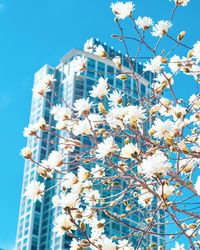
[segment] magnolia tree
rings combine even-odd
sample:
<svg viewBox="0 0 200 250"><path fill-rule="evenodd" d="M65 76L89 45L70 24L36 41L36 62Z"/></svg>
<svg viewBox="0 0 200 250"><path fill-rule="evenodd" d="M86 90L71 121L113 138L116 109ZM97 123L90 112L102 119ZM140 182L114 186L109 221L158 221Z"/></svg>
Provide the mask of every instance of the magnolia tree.
<svg viewBox="0 0 200 250"><path fill-rule="evenodd" d="M198 90L200 71L200 40L191 46L184 44L185 31L178 31L175 37L170 33L176 11L188 5L189 0L175 0L171 2L172 11L168 20L153 21L151 17L136 17L135 5L131 2L120 2L112 3L111 7L119 33L111 36L123 44L129 66L126 73L123 69L120 56L109 57L102 45L96 46L94 53L98 56L112 60L118 72L113 76L121 80L123 88L119 90L110 85L107 78L99 77L87 98L76 100L71 108L61 96L59 105L52 105L46 94L49 90L56 92L54 85L55 80L53 76L49 75L38 84L32 91L40 98L45 98L51 106L51 114L56 122L55 126L50 125L42 118L35 124L31 124L23 130L26 137L35 137L39 140L45 140L38 135L40 130L52 134L55 139L49 142L57 145L57 149L51 152L48 157L41 162L35 162L30 147L23 148L21 152L24 158L29 160L35 164L38 174L44 178L57 179L60 187L60 192L52 198L53 206L60 207L62 212L57 216L54 222L54 230L59 238L65 234L72 238L71 249L75 250L88 249L112 250L117 249L126 250L141 249L144 240L152 236L165 238L163 244L159 245L151 241L145 249L164 249L168 243L175 250L196 249L200 247L200 215L199 211L200 203L200 178L199 174L200 140L199 134L200 118L200 97ZM27 188L26 195L34 201L41 200L45 190L45 184L38 181L32 181ZM182 82L184 76L191 81L190 90L194 84L194 91L187 100L180 96L175 83L180 84L179 76ZM131 97L128 101L123 100L127 96L126 84L127 78L133 78L136 83L136 89L138 96L137 106ZM78 56L71 63L72 73L78 75L87 69L87 58ZM152 73L152 80L149 84L149 91L147 96L143 96L140 91L139 82L146 72ZM122 234L109 237L104 230L111 223L116 223L126 228ZM139 76L134 69L134 63L145 59L143 66L143 73ZM123 25L128 21L130 34L125 34ZM129 48L128 43L135 48L134 61ZM156 229L164 225L171 230L160 231ZM87 137L87 144L83 142L82 137ZM122 143L118 143L117 137L121 139ZM137 215L137 226L134 219ZM177 55L178 50L182 55Z"/></svg>

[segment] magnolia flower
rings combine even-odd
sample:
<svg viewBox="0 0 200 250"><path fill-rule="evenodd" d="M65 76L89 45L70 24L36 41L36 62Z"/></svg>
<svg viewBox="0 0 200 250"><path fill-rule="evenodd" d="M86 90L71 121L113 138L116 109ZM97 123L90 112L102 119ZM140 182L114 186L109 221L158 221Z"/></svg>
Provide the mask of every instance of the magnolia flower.
<svg viewBox="0 0 200 250"><path fill-rule="evenodd" d="M80 75L81 72L86 70L87 60L87 58L83 55L82 57L80 56L75 57L71 63L71 65L72 71L78 75Z"/></svg>
<svg viewBox="0 0 200 250"><path fill-rule="evenodd" d="M197 59L196 60L196 64L198 64L200 61L200 41L197 41L193 46L192 54L193 58Z"/></svg>
<svg viewBox="0 0 200 250"><path fill-rule="evenodd" d="M122 104L122 97L123 95L118 91L116 90L112 92L108 98L109 102L109 106L116 106Z"/></svg>
<svg viewBox="0 0 200 250"><path fill-rule="evenodd" d="M145 118L145 110L141 108L143 107L137 106L135 106L131 105L127 107L127 113L124 118L124 120L127 124L129 121L131 125L135 125L135 123L137 123L138 121L138 123L142 122Z"/></svg>
<svg viewBox="0 0 200 250"><path fill-rule="evenodd" d="M121 152L120 156L124 158L129 158L131 159L137 157L139 154L139 149L136 147L138 146L136 146L131 143L128 143L130 144L126 144L121 150Z"/></svg>
<svg viewBox="0 0 200 250"><path fill-rule="evenodd" d="M176 241L175 246L174 248L171 248L171 250L185 250L184 245L185 244L181 244L181 245L177 242Z"/></svg>
<svg viewBox="0 0 200 250"><path fill-rule="evenodd" d="M158 22L153 28L152 35L156 37L160 37L161 38L168 33L169 28L172 27L172 23L170 21L166 21L163 20L159 21Z"/></svg>
<svg viewBox="0 0 200 250"><path fill-rule="evenodd" d="M41 165L36 168L38 169L36 169L39 175L46 179L47 178L52 178L53 176L53 169L51 168L50 167L47 160L42 160L40 164Z"/></svg>
<svg viewBox="0 0 200 250"><path fill-rule="evenodd" d="M93 134L92 128L90 123L88 119L83 119L85 120L79 120L77 125L73 128L73 134L77 136L78 135L84 135L84 136L88 135Z"/></svg>
<svg viewBox="0 0 200 250"><path fill-rule="evenodd" d="M61 183L61 186L62 190L66 190L72 188L72 186L78 182L78 180L76 176L76 175L71 172L67 173L64 177L64 181Z"/></svg>
<svg viewBox="0 0 200 250"><path fill-rule="evenodd" d="M163 137L172 136L173 136L173 135L175 131L175 127L174 123L170 120L162 121L161 119L157 118L154 122L154 124L151 129L150 131L150 135L151 133L155 138L162 139Z"/></svg>
<svg viewBox="0 0 200 250"><path fill-rule="evenodd" d="M140 164L141 172L148 178L150 178L157 175L166 175L169 170L171 169L171 165L168 161L168 159L163 152L159 151L156 151L152 156L148 156L147 159L143 159L141 166Z"/></svg>
<svg viewBox="0 0 200 250"><path fill-rule="evenodd" d="M128 240L124 240L126 239L122 240L119 240L118 242L117 249L124 250L134 250L134 248L130 245L132 244L129 244Z"/></svg>
<svg viewBox="0 0 200 250"><path fill-rule="evenodd" d="M76 102L74 104L74 110L77 111L79 116L82 115L88 115L92 105L92 103L89 103L89 98L85 99L84 98L82 99L76 100Z"/></svg>
<svg viewBox="0 0 200 250"><path fill-rule="evenodd" d="M121 68L122 63L121 62L121 57L119 56L117 56L112 59L112 60L115 65L117 68L118 69L120 70Z"/></svg>
<svg viewBox="0 0 200 250"><path fill-rule="evenodd" d="M190 106L191 104L194 109L199 109L200 107L200 95L196 95L194 94L189 98Z"/></svg>
<svg viewBox="0 0 200 250"><path fill-rule="evenodd" d="M193 64L191 68L190 73L194 78L195 80L199 82L200 72L200 66L195 64Z"/></svg>
<svg viewBox="0 0 200 250"><path fill-rule="evenodd" d="M21 151L21 155L26 159L31 159L32 157L32 152L30 148L31 147L24 147Z"/></svg>
<svg viewBox="0 0 200 250"><path fill-rule="evenodd" d="M48 93L50 90L49 86L45 83L43 82L42 82L37 84L33 87L32 92L33 90L33 96L36 97L44 97L47 91Z"/></svg>
<svg viewBox="0 0 200 250"><path fill-rule="evenodd" d="M152 193L145 189L143 189L142 188L141 193L138 198L138 202L141 206L146 207L150 205L151 205L151 203L153 199L153 197L154 197Z"/></svg>
<svg viewBox="0 0 200 250"><path fill-rule="evenodd" d="M30 124L28 127L24 128L24 129L23 133L24 137L36 136L37 131L37 127L34 125Z"/></svg>
<svg viewBox="0 0 200 250"><path fill-rule="evenodd" d="M97 163L95 167L91 169L91 175L95 178L99 178L105 175L105 170L102 166L101 168Z"/></svg>
<svg viewBox="0 0 200 250"><path fill-rule="evenodd" d="M63 163L63 157L61 153L62 152L56 151L55 150L51 152L48 158L48 162L49 166L53 168L56 167L61 167Z"/></svg>
<svg viewBox="0 0 200 250"><path fill-rule="evenodd" d="M71 222L71 218L70 216L65 214L62 214L60 215L59 216L55 218L55 221L53 231L56 232L58 237L59 237L65 234L65 232L69 231L70 233L71 231L76 229L75 225Z"/></svg>
<svg viewBox="0 0 200 250"><path fill-rule="evenodd" d="M90 96L95 98L96 97L100 98L100 99L106 95L107 95L108 91L108 83L107 85L108 78L105 78L105 79L102 77L101 76L98 82L98 85L97 86L93 86L93 88L90 92L89 90L90 94Z"/></svg>
<svg viewBox="0 0 200 250"><path fill-rule="evenodd" d="M105 219L97 220L99 219L95 219L93 220L92 229L92 233L94 236L95 232L99 237L104 231L104 229Z"/></svg>
<svg viewBox="0 0 200 250"><path fill-rule="evenodd" d="M72 112L69 108L63 107L59 104L55 105L54 105L51 110L50 113L54 116L54 120L58 121L62 120L60 121L64 121L71 118Z"/></svg>
<svg viewBox="0 0 200 250"><path fill-rule="evenodd" d="M33 201L34 202L38 201L37 200L41 201L42 197L44 193L44 187L45 189L44 183L42 183L38 181L31 181L28 185L25 193L27 197Z"/></svg>
<svg viewBox="0 0 200 250"><path fill-rule="evenodd" d="M80 182L81 182L89 178L90 174L90 172L81 166L79 166L78 171L78 178Z"/></svg>
<svg viewBox="0 0 200 250"><path fill-rule="evenodd" d="M179 56L175 55L174 56L170 58L170 60L168 64L169 67L173 73L178 73L179 71L183 71L183 69L186 74L185 69L188 68L190 72L190 68L192 67L193 63L191 60L186 57L184 57L180 58Z"/></svg>
<svg viewBox="0 0 200 250"><path fill-rule="evenodd" d="M98 144L96 152L96 157L99 159L103 159L107 156L113 155L111 154L114 153L117 149L118 148L114 141L114 139L111 135L110 137L106 138L102 143Z"/></svg>
<svg viewBox="0 0 200 250"><path fill-rule="evenodd" d="M187 111L186 113L186 108L179 106L181 105L175 105L177 106L173 107L172 106L171 113L175 121L178 119L185 117L183 116L186 115Z"/></svg>
<svg viewBox="0 0 200 250"><path fill-rule="evenodd" d="M105 50L103 46L102 45L98 45L95 49L95 50L94 54L101 57L105 58L106 56L107 55Z"/></svg>
<svg viewBox="0 0 200 250"><path fill-rule="evenodd" d="M73 238L70 244L70 250L81 250L81 244L74 238Z"/></svg>
<svg viewBox="0 0 200 250"><path fill-rule="evenodd" d="M145 30L149 29L152 25L153 24L153 20L149 17L145 17L147 16L143 17L138 17L136 21L135 21L136 23L139 28Z"/></svg>
<svg viewBox="0 0 200 250"><path fill-rule="evenodd" d="M154 81L159 82L161 84L165 84L169 89L169 84L172 85L174 84L173 75L170 73L162 72L164 73L158 74L157 75L154 79Z"/></svg>
<svg viewBox="0 0 200 250"><path fill-rule="evenodd" d="M63 208L63 209L67 208L74 209L72 208L77 208L79 204L79 199L77 194L73 193L69 193L65 194L61 193L59 197L58 195L53 196L52 201L54 206L59 206Z"/></svg>
<svg viewBox="0 0 200 250"><path fill-rule="evenodd" d="M127 17L132 15L132 11L134 10L134 6L136 6L131 2L122 3L124 2L118 2L116 3L112 3L111 5L112 11L116 16L119 19L125 19Z"/></svg>
<svg viewBox="0 0 200 250"><path fill-rule="evenodd" d="M164 198L162 199L167 199L169 196L173 194L175 188L167 183L163 184L165 185L159 186L159 187L157 191L158 195L162 197Z"/></svg>
<svg viewBox="0 0 200 250"><path fill-rule="evenodd" d="M116 128L120 127L123 131L124 129L124 125L122 121L124 118L126 114L127 116L127 109L123 107L120 107L117 106L113 107L113 108L109 110L109 112L106 116L106 121L109 125L110 127L115 129Z"/></svg>
<svg viewBox="0 0 200 250"><path fill-rule="evenodd" d="M98 244L101 245L101 250L116 250L117 248L116 243L115 243L110 239L106 237L102 237L104 238L101 238L101 241L99 238Z"/></svg>
<svg viewBox="0 0 200 250"><path fill-rule="evenodd" d="M86 191L86 194L83 199L84 199L85 202L88 203L89 206L95 206L98 202L100 198L100 194L99 190L91 190L91 187L87 193Z"/></svg>
<svg viewBox="0 0 200 250"><path fill-rule="evenodd" d="M197 180L194 186L195 189L198 195L200 196L200 176L198 176Z"/></svg>
<svg viewBox="0 0 200 250"><path fill-rule="evenodd" d="M163 57L159 56L154 57L156 58L150 59L150 62L146 61L148 62L144 63L144 67L143 71L151 71L153 73L158 73L162 70L163 66L161 66L162 62L162 58Z"/></svg>
<svg viewBox="0 0 200 250"><path fill-rule="evenodd" d="M174 0L174 1L177 6L183 6L183 7L187 6L187 4L191 1L189 0ZM181 248L180 250L182 250ZM171 1L172 0L170 0L170 1Z"/></svg>

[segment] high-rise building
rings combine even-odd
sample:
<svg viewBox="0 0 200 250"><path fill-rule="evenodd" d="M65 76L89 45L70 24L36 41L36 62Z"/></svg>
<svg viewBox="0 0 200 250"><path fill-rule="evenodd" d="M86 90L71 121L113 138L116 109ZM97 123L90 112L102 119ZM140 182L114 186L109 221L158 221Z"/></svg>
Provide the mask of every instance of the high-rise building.
<svg viewBox="0 0 200 250"><path fill-rule="evenodd" d="M56 80L54 84L55 91L47 92L47 98L32 98L30 118L30 124L36 123L40 117L44 117L48 124L55 125L50 112L51 107L47 99L51 101L54 105L58 103L61 96L71 107L73 102L79 98L88 97L90 90L100 76L107 77L110 85L120 89L124 88L122 81L114 77L117 72L111 59L107 59L117 55L122 56L120 51L115 51L113 48L101 43L98 39L89 39L84 46L84 50L73 49L62 58L60 63L56 68L48 65L43 66L35 75L34 82L35 87L46 74L53 74ZM48 179L44 182L46 191L42 201L34 203L25 196L25 191L28 184L33 180L40 180L41 178L37 173L35 165L29 161L25 161L24 173L17 233L16 246L16 250L46 250L69 249L70 240L67 236L61 237L57 237L53 231L53 223L55 216L61 211L57 208L53 208L51 198L58 192L59 188L56 184L56 180L53 181ZM33 159L37 162L47 158L50 152L55 149L55 145L50 142L55 139L54 136L42 131L41 130L39 135L46 140L38 140L34 137L29 137L26 144L32 149L33 155ZM87 70L82 73L78 76L71 74L70 63L77 55L85 55L88 59ZM132 99L137 103L138 97L136 89L136 83L131 77L126 80L127 97ZM140 79L140 91L143 96L148 95L148 84L151 80L151 74L145 73ZM125 228L117 223L111 223L106 229L108 235L115 235L124 233ZM103 59L93 53L94 47L100 44L103 46L109 56ZM160 236L152 236L146 238L143 244L144 248L150 242L154 242L159 244L163 242L164 238ZM130 71L129 64L126 57L124 55L122 63L124 71ZM133 62L136 74L142 74L142 65ZM161 235L165 232L164 225L153 229ZM132 221L137 225L138 219L136 215ZM56 187L48 189L54 185Z"/></svg>

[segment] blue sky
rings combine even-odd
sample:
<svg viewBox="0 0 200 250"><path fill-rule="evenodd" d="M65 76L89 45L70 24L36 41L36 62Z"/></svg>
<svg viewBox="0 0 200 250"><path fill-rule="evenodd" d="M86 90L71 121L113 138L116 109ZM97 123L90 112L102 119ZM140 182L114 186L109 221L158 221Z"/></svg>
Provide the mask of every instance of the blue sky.
<svg viewBox="0 0 200 250"><path fill-rule="evenodd" d="M69 50L74 47L81 48L85 40L89 37L97 37L121 50L121 44L111 39L111 34L116 33L117 29L113 21L113 15L109 7L111 2L110 0L14 0L0 0L0 108L1 120L0 125L1 137L0 152L1 156L0 171L0 195L1 199L0 212L0 247L6 250L10 250L14 246L21 189L23 172L23 160L19 155L20 149L24 146L26 142L22 135L23 127L28 124L31 98L31 92L34 72L38 70L44 64L56 65L61 57ZM196 40L200 39L200 34L198 25L199 19L200 0L191 0L190 5L186 8L180 8L176 17L177 26L176 31L187 30L186 43L193 44ZM133 1L138 5L136 16L141 15L150 15L155 21L169 16L168 9L173 5L167 0L137 0ZM178 83L178 89L181 95L186 96L189 86L184 80Z"/></svg>

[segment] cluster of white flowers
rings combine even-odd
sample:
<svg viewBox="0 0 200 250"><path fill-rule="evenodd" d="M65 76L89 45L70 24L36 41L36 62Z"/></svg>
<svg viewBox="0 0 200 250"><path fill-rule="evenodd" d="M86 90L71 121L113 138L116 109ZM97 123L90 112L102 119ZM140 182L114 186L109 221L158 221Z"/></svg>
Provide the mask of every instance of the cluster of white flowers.
<svg viewBox="0 0 200 250"><path fill-rule="evenodd" d="M51 91L51 88L50 88L52 85L56 80L55 80L53 75L48 74L43 78L33 87L32 92L33 90L34 97L44 97L46 93L47 92Z"/></svg>

